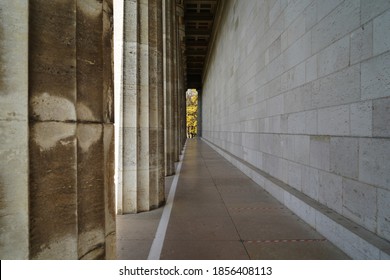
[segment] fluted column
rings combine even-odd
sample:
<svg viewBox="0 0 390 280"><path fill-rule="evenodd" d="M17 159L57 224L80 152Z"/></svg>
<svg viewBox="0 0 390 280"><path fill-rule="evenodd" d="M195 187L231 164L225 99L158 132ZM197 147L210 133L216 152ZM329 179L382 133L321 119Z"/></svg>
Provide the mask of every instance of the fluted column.
<svg viewBox="0 0 390 280"><path fill-rule="evenodd" d="M179 153L181 152L186 140L186 113L185 90L186 92L185 83L185 73L186 69L185 48L185 33L184 10L184 5L183 0L176 0L176 11L178 30L178 39L177 43L178 53L178 62L177 66L179 71L178 74L178 114L179 118L178 123L178 136L179 146L178 144Z"/></svg>
<svg viewBox="0 0 390 280"><path fill-rule="evenodd" d="M29 145L29 244L29 257L33 259L92 259L115 258L115 228L113 166L114 158L112 57L112 0L98 1L54 1L34 0L29 2Z"/></svg>
<svg viewBox="0 0 390 280"><path fill-rule="evenodd" d="M172 0L163 0L163 10L164 50L164 122L165 144L165 175L168 176L174 174L175 170L174 161L174 140L173 142L174 134L174 126L173 124L174 120L173 95L173 66L173 42L172 37L173 29L172 4Z"/></svg>
<svg viewBox="0 0 390 280"><path fill-rule="evenodd" d="M123 116L121 133L123 154L121 170L122 174L120 179L121 183L119 193L118 206L117 210L119 214L147 211L158 207L165 202L164 187L164 122L163 91L162 26L162 0L125 0L124 5L124 42L123 87Z"/></svg>
<svg viewBox="0 0 390 280"><path fill-rule="evenodd" d="M178 21L176 11L176 0L173 0L171 8L172 14L172 54L173 58L172 59L174 67L173 68L173 76L172 85L173 97L172 95L173 101L172 103L173 107L173 144L174 148L173 153L173 157L175 162L179 161L180 152L179 145L180 141L179 132L179 104L178 99L179 89L178 85L179 67L180 67L178 59L179 50L178 37Z"/></svg>

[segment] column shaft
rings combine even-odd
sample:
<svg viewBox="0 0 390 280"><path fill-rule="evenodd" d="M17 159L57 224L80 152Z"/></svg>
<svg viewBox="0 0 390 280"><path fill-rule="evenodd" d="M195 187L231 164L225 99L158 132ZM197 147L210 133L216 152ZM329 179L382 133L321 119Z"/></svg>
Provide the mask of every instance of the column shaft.
<svg viewBox="0 0 390 280"><path fill-rule="evenodd" d="M113 133L112 102L113 98L111 61L112 53L111 39L112 35L112 1L72 1L68 2L35 0L30 2L30 67L29 72L30 94L30 224L30 259L92 259L115 258L114 242L115 230L115 218L112 214L114 193L113 182Z"/></svg>
<svg viewBox="0 0 390 280"><path fill-rule="evenodd" d="M149 1L145 0L125 1L124 12L125 19L124 32L124 57L123 80L123 149L123 166L121 207L118 207L118 213L134 213L151 210L160 206L165 202L164 185L164 102L163 96L162 21L162 0Z"/></svg>

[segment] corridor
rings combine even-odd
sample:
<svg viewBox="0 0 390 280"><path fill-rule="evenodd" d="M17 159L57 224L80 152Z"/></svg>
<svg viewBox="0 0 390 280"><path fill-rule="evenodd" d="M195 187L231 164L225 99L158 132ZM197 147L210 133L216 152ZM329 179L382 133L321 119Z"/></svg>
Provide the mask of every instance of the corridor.
<svg viewBox="0 0 390 280"><path fill-rule="evenodd" d="M188 139L187 142L171 213L161 253L160 259L182 259L187 260L200 259L348 259L346 255L267 193L235 167L228 162L203 141L199 139ZM117 251L119 259L147 259L164 207L153 211L134 215L130 214L117 217ZM170 185L172 178L166 184Z"/></svg>

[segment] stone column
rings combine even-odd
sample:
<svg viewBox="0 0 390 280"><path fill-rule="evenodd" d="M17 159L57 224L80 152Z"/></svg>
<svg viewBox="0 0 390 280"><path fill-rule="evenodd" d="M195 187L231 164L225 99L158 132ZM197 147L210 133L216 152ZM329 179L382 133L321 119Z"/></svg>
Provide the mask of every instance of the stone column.
<svg viewBox="0 0 390 280"><path fill-rule="evenodd" d="M28 186L28 0L16 0L14 1L0 1L0 160L0 259L28 259L29 255Z"/></svg>
<svg viewBox="0 0 390 280"><path fill-rule="evenodd" d="M111 62L112 58L112 2L108 0L104 1L51 1L35 0L30 2L30 47L29 72L30 98L29 102L30 116L30 259L92 259L115 258L115 217L113 213L113 159L113 99Z"/></svg>
<svg viewBox="0 0 390 280"><path fill-rule="evenodd" d="M185 48L186 50L185 41L185 33L184 10L184 5L183 0L177 0L176 11L178 26L178 66L179 70L178 85L178 89L179 119L179 153L181 152L185 143L186 139L186 99L185 94L186 90L185 85L185 73L186 69Z"/></svg>
<svg viewBox="0 0 390 280"><path fill-rule="evenodd" d="M124 0L124 55L123 78L123 127L122 131L123 153L122 183L120 193L118 208L118 214L143 212L156 208L165 203L164 184L164 128L163 86L162 33L162 0Z"/></svg>
<svg viewBox="0 0 390 280"><path fill-rule="evenodd" d="M172 0L163 0L163 12L164 48L164 102L165 100L164 109L164 120L165 124L164 128L165 136L165 175L167 176L175 174L174 157L174 146L173 139L174 135L173 126L174 117L173 114L174 110L173 105L173 58L173 46L172 33L173 27L172 8Z"/></svg>
<svg viewBox="0 0 390 280"><path fill-rule="evenodd" d="M178 162L180 153L179 144L179 108L178 95L179 91L178 87L179 67L180 67L178 59L179 48L178 47L178 21L176 11L176 0L173 0L171 9L172 13L172 20L173 24L172 28L172 51L173 59L172 59L174 67L173 68L173 79L172 81L173 99L173 144L174 148L173 153L174 162Z"/></svg>

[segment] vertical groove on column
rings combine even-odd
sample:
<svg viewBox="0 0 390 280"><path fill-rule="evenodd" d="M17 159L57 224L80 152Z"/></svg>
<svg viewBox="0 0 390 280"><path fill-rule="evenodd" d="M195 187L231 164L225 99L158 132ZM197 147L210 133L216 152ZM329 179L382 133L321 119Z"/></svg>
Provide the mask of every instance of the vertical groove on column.
<svg viewBox="0 0 390 280"><path fill-rule="evenodd" d="M165 105L164 103L165 134L165 175L168 176L174 174L175 170L174 171L173 144L173 106L172 97L173 93L172 76L172 69L173 65L172 60L173 59L172 52L172 21L171 0L164 0L164 4L163 11L164 18L163 25L165 38L164 43L164 86L164 97Z"/></svg>
<svg viewBox="0 0 390 280"><path fill-rule="evenodd" d="M103 0L103 35L102 39L103 51L103 120L104 124L103 128L104 162L104 178L105 232L105 259L116 259L116 224L115 201L114 164L115 160L115 156L114 103L113 51L114 49L113 42L113 0Z"/></svg>
<svg viewBox="0 0 390 280"><path fill-rule="evenodd" d="M140 23L139 14L139 0L124 0L124 16L123 37L124 41L123 46L123 87L122 91L123 97L123 102L122 106L123 114L121 135L118 136L122 139L122 148L123 153L122 164L119 168L122 173L121 190L123 196L118 199L122 203L118 207L118 214L137 213L137 175L138 153L137 149L138 145L138 133L139 101L138 95L139 87L139 56L140 52L139 41L139 27Z"/></svg>
<svg viewBox="0 0 390 280"><path fill-rule="evenodd" d="M147 1L143 0L132 1L125 1L124 62L123 85L124 93L123 147L124 151L123 164L123 202L122 213L133 213L148 211L161 205L164 201L164 161L163 100L162 59L162 0Z"/></svg>

